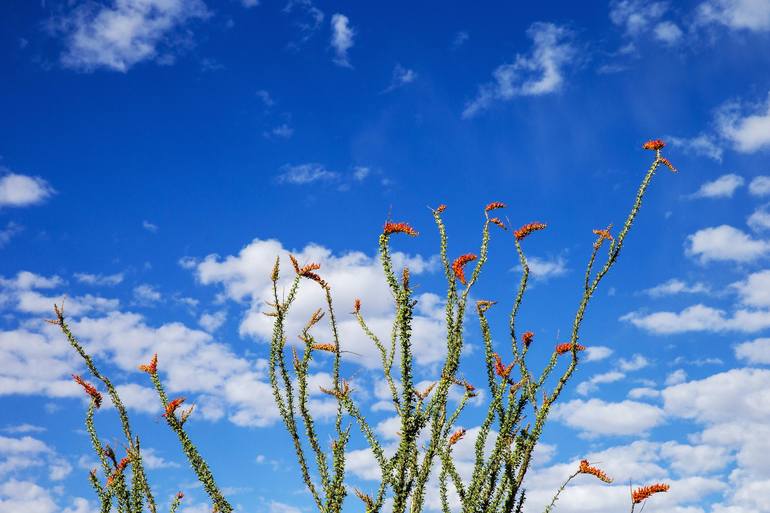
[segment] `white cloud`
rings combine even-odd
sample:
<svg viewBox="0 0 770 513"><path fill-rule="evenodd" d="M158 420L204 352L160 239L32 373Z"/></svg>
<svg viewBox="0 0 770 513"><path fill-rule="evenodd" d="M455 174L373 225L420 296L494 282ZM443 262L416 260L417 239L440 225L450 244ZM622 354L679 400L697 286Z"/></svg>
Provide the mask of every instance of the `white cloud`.
<svg viewBox="0 0 770 513"><path fill-rule="evenodd" d="M668 45L675 45L680 41L683 35L682 31L675 23L668 21L664 21L655 25L654 34L656 39Z"/></svg>
<svg viewBox="0 0 770 513"><path fill-rule="evenodd" d="M692 138L683 138L672 136L667 136L665 140L673 146L681 148L684 152L706 157L716 161L721 162L724 150L716 139L710 135L702 134Z"/></svg>
<svg viewBox="0 0 770 513"><path fill-rule="evenodd" d="M758 176L753 178L749 185L749 191L751 195L758 196L766 196L770 195L770 176Z"/></svg>
<svg viewBox="0 0 770 513"><path fill-rule="evenodd" d="M11 239L24 230L23 226L13 221L9 221L4 228L0 229L0 248L1 248L10 242Z"/></svg>
<svg viewBox="0 0 770 513"><path fill-rule="evenodd" d="M717 128L721 136L730 141L738 152L745 153L752 153L770 147L770 94L765 105L758 105L750 108L742 107L738 102L729 102L721 107L717 113Z"/></svg>
<svg viewBox="0 0 770 513"><path fill-rule="evenodd" d="M579 399L556 405L552 413L553 418L571 427L579 430L588 436L611 435L637 435L645 432L661 424L664 420L663 410L655 406L635 401L607 402L597 399L592 399L585 401Z"/></svg>
<svg viewBox="0 0 770 513"><path fill-rule="evenodd" d="M469 118L490 107L497 101L508 101L519 96L537 96L558 91L564 83L563 68L575 58L576 50L571 41L571 33L567 28L550 23L537 22L531 25L526 33L533 41L532 51L530 56L518 55L513 63L500 65L493 72L493 81L480 86L476 98L467 103L462 114L463 118Z"/></svg>
<svg viewBox="0 0 770 513"><path fill-rule="evenodd" d="M153 233L157 233L159 229L159 226L147 220L143 220L142 225L143 228L147 231Z"/></svg>
<svg viewBox="0 0 770 513"><path fill-rule="evenodd" d="M452 48L455 49L459 48L467 42L469 38L469 33L466 31L458 31L455 35L452 44Z"/></svg>
<svg viewBox="0 0 770 513"><path fill-rule="evenodd" d="M287 504L275 501L271 501L268 508L269 513L304 513L300 508Z"/></svg>
<svg viewBox="0 0 770 513"><path fill-rule="evenodd" d="M348 52L350 48L354 45L354 39L356 32L350 27L348 17L342 14L337 13L332 15L331 21L332 34L331 41L331 45L335 52L334 63L343 67L352 67L349 61Z"/></svg>
<svg viewBox="0 0 770 513"><path fill-rule="evenodd" d="M297 185L303 185L321 181L326 182L339 180L340 173L326 169L322 164L314 163L308 163L296 165L284 165L281 169L281 173L277 178L278 183L287 183Z"/></svg>
<svg viewBox="0 0 770 513"><path fill-rule="evenodd" d="M154 448L142 448L141 451L142 460L148 469L176 468L180 466L177 462L169 461L160 456Z"/></svg>
<svg viewBox="0 0 770 513"><path fill-rule="evenodd" d="M649 387L638 387L631 389L628 393L628 397L632 399L657 398L662 394L659 391Z"/></svg>
<svg viewBox="0 0 770 513"><path fill-rule="evenodd" d="M211 333L215 331L221 327L224 323L226 321L227 315L226 311L222 310L212 313L205 313L201 315L197 323L202 327L208 332Z"/></svg>
<svg viewBox="0 0 770 513"><path fill-rule="evenodd" d="M594 375L589 379L578 384L576 388L576 392L581 395L587 395L597 390L601 384L611 383L619 381L625 378L625 374L617 371L610 371L608 372Z"/></svg>
<svg viewBox="0 0 770 513"><path fill-rule="evenodd" d="M686 294L709 293L710 289L706 284L699 282L694 283L690 285L683 281L678 279L670 279L670 280L643 291L646 294L652 297L658 297L688 293Z"/></svg>
<svg viewBox="0 0 770 513"><path fill-rule="evenodd" d="M7 207L21 207L39 204L43 202L55 193L54 189L42 178L7 172L0 179L0 208ZM0 167L0 171L8 171Z"/></svg>
<svg viewBox="0 0 770 513"><path fill-rule="evenodd" d="M669 386L678 384L686 382L687 378L687 373L682 369L678 369L668 374L665 381L665 385Z"/></svg>
<svg viewBox="0 0 770 513"><path fill-rule="evenodd" d="M631 323L640 328L656 334L672 334L703 331L710 332L736 331L750 333L770 327L770 311L754 310L737 310L731 317L727 317L725 311L709 307L702 304L698 304L686 308L679 313L667 311L656 312L648 314L634 312L624 315L620 319Z"/></svg>
<svg viewBox="0 0 770 513"><path fill-rule="evenodd" d="M162 297L160 293L152 286L148 284L141 284L133 288L133 295L135 300L141 304L149 304L161 301Z"/></svg>
<svg viewBox="0 0 770 513"><path fill-rule="evenodd" d="M734 283L730 286L739 292L738 293L743 304L756 307L770 307L770 270L763 270L749 275L745 280Z"/></svg>
<svg viewBox="0 0 770 513"><path fill-rule="evenodd" d="M533 278L546 280L547 278L562 276L567 272L566 261L563 256L558 256L550 259L533 256L534 257L528 257L527 262L530 272Z"/></svg>
<svg viewBox="0 0 770 513"><path fill-rule="evenodd" d="M44 427L25 423L17 425L5 427L1 431L12 434L17 434L36 433L45 432L47 429Z"/></svg>
<svg viewBox="0 0 770 513"><path fill-rule="evenodd" d="M413 69L404 68L401 64L397 63L394 67L390 84L383 92L385 93L390 92L403 86L414 82L417 78L417 74Z"/></svg>
<svg viewBox="0 0 770 513"><path fill-rule="evenodd" d="M702 23L709 23L720 24L734 30L765 31L770 30L770 3L764 0L707 0L698 6L696 16L698 21Z"/></svg>
<svg viewBox="0 0 770 513"><path fill-rule="evenodd" d="M19 271L14 279L6 279L0 276L0 286L11 289L20 290L43 289L47 289L59 287L65 283L63 279L56 275L49 277L42 276L28 271Z"/></svg>
<svg viewBox="0 0 770 513"><path fill-rule="evenodd" d="M264 90L257 90L255 94L263 103L265 107L269 107L273 106L275 102L268 91L263 89Z"/></svg>
<svg viewBox="0 0 770 513"><path fill-rule="evenodd" d="M754 340L741 343L735 346L734 351L737 359L744 360L751 364L770 364L770 338L759 338Z"/></svg>
<svg viewBox="0 0 770 513"><path fill-rule="evenodd" d="M292 137L294 133L294 129L286 123L284 123L275 127L265 134L266 137L276 137L286 139L288 139Z"/></svg>
<svg viewBox="0 0 770 513"><path fill-rule="evenodd" d="M16 513L20 512L29 513L54 513L58 509L54 501L46 490L33 482L29 481L21 481L12 479L0 484L0 513Z"/></svg>
<svg viewBox="0 0 770 513"><path fill-rule="evenodd" d="M668 8L666 2L645 2L641 0L619 0L611 3L609 16L612 22L616 25L622 27L628 36L637 36L646 31L661 18Z"/></svg>
<svg viewBox="0 0 770 513"><path fill-rule="evenodd" d="M74 276L80 283L99 286L113 286L122 282L124 277L123 273L117 273L109 275L86 273L75 273Z"/></svg>
<svg viewBox="0 0 770 513"><path fill-rule="evenodd" d="M630 360L622 358L618 361L618 365L619 369L625 372L630 372L642 369L646 367L650 364L649 360L643 356L639 354L634 354Z"/></svg>
<svg viewBox="0 0 770 513"><path fill-rule="evenodd" d="M604 346L591 346L586 349L584 358L583 359L584 362L599 361L604 359L610 356L614 352L611 348Z"/></svg>
<svg viewBox="0 0 770 513"><path fill-rule="evenodd" d="M747 219L747 224L753 231L758 232L770 230L770 211L768 211L768 205L764 205L753 212Z"/></svg>
<svg viewBox="0 0 770 513"><path fill-rule="evenodd" d="M108 5L92 3L81 4L66 17L61 20L61 28L66 40L66 49L60 58L65 67L86 71L102 68L125 72L138 63L147 60L153 60L163 63L173 62L175 52L181 47L179 38L175 36L179 29L196 19L204 19L210 15L203 0L114 0Z"/></svg>
<svg viewBox="0 0 770 513"><path fill-rule="evenodd" d="M743 177L735 174L725 174L713 181L702 184L698 191L689 196L693 198L731 198L736 190L740 187L744 185L745 181Z"/></svg>
<svg viewBox="0 0 770 513"><path fill-rule="evenodd" d="M664 21L655 25L655 37L657 40L672 46L678 43L682 38L683 33L677 24L669 21Z"/></svg>
<svg viewBox="0 0 770 513"><path fill-rule="evenodd" d="M716 227L705 228L687 237L686 248L686 254L693 257L697 257L704 264L713 261L749 262L766 255L770 249L770 242L755 239L741 230L728 225L721 225Z"/></svg>

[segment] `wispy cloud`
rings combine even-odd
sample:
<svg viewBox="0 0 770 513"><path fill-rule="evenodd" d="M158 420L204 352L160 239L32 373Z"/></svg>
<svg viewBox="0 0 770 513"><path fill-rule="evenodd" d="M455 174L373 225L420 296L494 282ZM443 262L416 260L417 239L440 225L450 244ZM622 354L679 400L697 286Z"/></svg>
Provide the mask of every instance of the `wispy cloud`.
<svg viewBox="0 0 770 513"><path fill-rule="evenodd" d="M452 49L456 49L462 46L467 42L469 38L469 32L462 30L456 33L452 42Z"/></svg>
<svg viewBox="0 0 770 513"><path fill-rule="evenodd" d="M387 93L413 82L417 79L417 74L414 70L405 68L401 64L397 63L394 67L390 84L382 93Z"/></svg>
<svg viewBox="0 0 770 513"><path fill-rule="evenodd" d="M142 227L147 231L151 232L152 233L157 233L159 229L159 226L145 219L142 223Z"/></svg>
<svg viewBox="0 0 770 513"><path fill-rule="evenodd" d="M353 47L356 33L349 23L348 17L342 14L337 13L332 16L331 21L332 34L331 39L331 46L335 53L334 61L337 65L350 68L352 67L349 61L348 53L349 49Z"/></svg>
<svg viewBox="0 0 770 513"><path fill-rule="evenodd" d="M80 283L99 286L113 286L122 282L125 276L121 273L117 273L109 275L86 273L75 273L74 276Z"/></svg>
<svg viewBox="0 0 770 513"><path fill-rule="evenodd" d="M164 63L173 62L176 52L183 47L175 36L178 30L193 20L206 18L210 15L203 0L116 0L107 5L90 2L80 4L66 16L58 20L58 29L64 34L66 48L60 59L65 67L86 71L102 68L125 72L138 63L147 60L153 60Z"/></svg>
<svg viewBox="0 0 770 513"><path fill-rule="evenodd" d="M557 92L564 84L563 69L576 56L576 50L571 40L571 33L567 28L550 23L537 22L531 25L526 34L534 41L530 55L518 55L513 63L498 66L493 72L493 81L481 86L475 98L467 103L462 114L462 118L470 118L489 108L498 101L508 101L521 96L535 96Z"/></svg>
<svg viewBox="0 0 770 513"><path fill-rule="evenodd" d="M696 22L702 24L718 24L734 30L745 30L759 32L770 31L770 3L763 0L706 0L696 9Z"/></svg>
<svg viewBox="0 0 770 513"><path fill-rule="evenodd" d="M0 248L1 248L10 242L12 238L18 234L23 231L23 226L19 225L19 224L12 221L9 221L4 228L0 229Z"/></svg>
<svg viewBox="0 0 770 513"><path fill-rule="evenodd" d="M707 285L701 282L690 284L678 279L670 279L670 280L645 290L642 292L652 297L659 297L682 294L688 294L709 293L710 289Z"/></svg>
<svg viewBox="0 0 770 513"><path fill-rule="evenodd" d="M724 150L720 141L714 136L706 134L701 134L691 138L687 138L672 136L667 136L665 140L675 147L681 148L684 152L700 156L704 156L713 160L721 162L723 156Z"/></svg>
<svg viewBox="0 0 770 513"><path fill-rule="evenodd" d="M301 185L319 182L325 182L336 181L340 179L340 173L335 171L331 171L321 164L317 163L306 163L295 165L285 165L281 168L281 172L276 179L278 183L284 183L297 185Z"/></svg>

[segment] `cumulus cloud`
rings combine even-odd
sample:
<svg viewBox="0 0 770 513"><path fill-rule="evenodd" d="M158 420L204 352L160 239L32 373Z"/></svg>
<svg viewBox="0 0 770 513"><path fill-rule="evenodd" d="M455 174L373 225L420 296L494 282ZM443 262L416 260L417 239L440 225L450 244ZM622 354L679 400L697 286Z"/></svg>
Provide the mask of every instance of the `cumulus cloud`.
<svg viewBox="0 0 770 513"><path fill-rule="evenodd" d="M680 312L663 311L646 314L638 312L632 312L622 316L621 320L627 321L640 328L655 334L673 334L689 332L713 332L734 331L748 333L756 332L770 327L770 311L739 309L730 316L723 310L713 308L701 304L697 304L686 308Z"/></svg>
<svg viewBox="0 0 770 513"><path fill-rule="evenodd" d="M677 44L683 36L683 33L679 26L670 21L664 21L655 25L654 34L656 39L668 45L672 46Z"/></svg>
<svg viewBox="0 0 770 513"><path fill-rule="evenodd" d="M137 303L147 305L161 301L163 296L151 285L147 284L141 284L133 288L133 294L134 298Z"/></svg>
<svg viewBox="0 0 770 513"><path fill-rule="evenodd" d="M717 111L717 128L721 136L732 143L735 150L741 153L752 153L770 147L770 94L764 105L745 106L736 101L728 102Z"/></svg>
<svg viewBox="0 0 770 513"><path fill-rule="evenodd" d="M770 211L768 211L768 205L764 205L753 212L747 219L747 224L753 231L758 232L770 230Z"/></svg>
<svg viewBox="0 0 770 513"><path fill-rule="evenodd" d="M354 46L354 38L356 34L355 30L350 26L348 17L342 14L337 13L332 15L331 22L332 33L331 40L331 45L335 53L334 61L337 65L350 68L352 67L349 61L348 50Z"/></svg>
<svg viewBox="0 0 770 513"><path fill-rule="evenodd" d="M598 399L582 400L578 399L555 405L553 412L553 418L571 427L582 431L585 436L593 437L603 435L636 435L646 432L664 422L663 410L655 406L636 401L606 402Z"/></svg>
<svg viewBox="0 0 770 513"><path fill-rule="evenodd" d="M586 349L584 358L583 359L584 362L599 361L604 359L610 356L614 352L611 348L604 346L591 346Z"/></svg>
<svg viewBox="0 0 770 513"><path fill-rule="evenodd" d="M749 185L749 191L752 195L761 197L770 195L770 176L758 176L753 178Z"/></svg>
<svg viewBox="0 0 770 513"><path fill-rule="evenodd" d="M625 378L625 374L617 371L610 371L608 372L594 375L589 379L578 384L576 388L576 392L581 395L587 395L597 390L601 384L611 383L619 381Z"/></svg>
<svg viewBox="0 0 770 513"><path fill-rule="evenodd" d="M670 279L670 280L645 290L642 292L652 297L660 297L681 294L686 294L709 293L710 289L707 285L701 282L690 284L678 279Z"/></svg>
<svg viewBox="0 0 770 513"><path fill-rule="evenodd" d="M623 29L628 36L638 36L647 30L659 20L665 13L668 7L666 2L645 2L641 0L617 0L611 2L609 15L612 22Z"/></svg>
<svg viewBox="0 0 770 513"><path fill-rule="evenodd" d="M737 291L743 304L755 307L770 307L770 270L764 270L749 274L744 280L733 283L731 287Z"/></svg>
<svg viewBox="0 0 770 513"><path fill-rule="evenodd" d="M716 227L706 228L688 236L685 246L686 254L699 259L701 263L708 263L714 261L750 262L766 255L770 249L770 245L767 241L755 239L741 230L728 225L721 225Z"/></svg>
<svg viewBox="0 0 770 513"><path fill-rule="evenodd" d="M713 181L702 184L698 191L689 196L693 198L731 198L736 190L740 187L744 185L745 181L742 176L734 174L725 174Z"/></svg>
<svg viewBox="0 0 770 513"><path fill-rule="evenodd" d="M527 263L532 277L536 279L540 279L545 280L552 277L556 277L564 275L567 271L566 260L562 255L552 258L543 258L534 256L527 259Z"/></svg>
<svg viewBox="0 0 770 513"><path fill-rule="evenodd" d="M0 208L9 207L23 207L42 203L55 193L54 189L42 178L13 173L1 167L0 170L5 173L0 179Z"/></svg>
<svg viewBox="0 0 770 513"><path fill-rule="evenodd" d="M770 364L770 338L759 338L754 340L741 343L736 345L734 349L736 358L743 360L751 364Z"/></svg>
<svg viewBox="0 0 770 513"><path fill-rule="evenodd" d="M184 45L179 44L179 31L193 20L206 18L210 15L203 0L113 0L108 4L82 3L60 20L59 27L64 36L66 48L61 57L62 64L66 67L84 71L91 71L102 68L125 72L138 63L147 60L153 60L163 63L173 62L175 52Z"/></svg>
<svg viewBox="0 0 770 513"><path fill-rule="evenodd" d="M759 32L770 30L770 3L760 0L706 0L697 7L696 14L696 19L699 23L712 24L719 24L734 30L745 30Z"/></svg>
<svg viewBox="0 0 770 513"><path fill-rule="evenodd" d="M493 81L479 87L476 97L467 103L462 114L462 118L470 118L489 108L495 103L501 101L508 101L520 96L537 96L557 92L564 84L564 67L572 61L577 52L571 40L571 33L567 28L550 23L537 22L531 25L526 34L533 40L533 46L530 55L517 55L513 63L500 65L493 72Z"/></svg>
<svg viewBox="0 0 770 513"><path fill-rule="evenodd" d="M197 323L209 333L214 332L222 326L226 320L227 316L227 312L223 310L220 311L209 313L208 312L201 315Z"/></svg>

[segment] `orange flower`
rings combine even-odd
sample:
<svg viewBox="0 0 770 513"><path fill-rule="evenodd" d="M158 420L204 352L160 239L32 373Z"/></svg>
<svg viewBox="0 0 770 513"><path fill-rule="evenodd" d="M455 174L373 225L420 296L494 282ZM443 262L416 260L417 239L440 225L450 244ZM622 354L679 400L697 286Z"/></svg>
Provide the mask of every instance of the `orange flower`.
<svg viewBox="0 0 770 513"><path fill-rule="evenodd" d="M529 347L534 338L534 333L530 331L529 331L522 333L522 340L525 346Z"/></svg>
<svg viewBox="0 0 770 513"><path fill-rule="evenodd" d="M536 231L545 229L547 225L543 223L535 222L526 224L514 232L514 235L517 241L521 240L533 232Z"/></svg>
<svg viewBox="0 0 770 513"><path fill-rule="evenodd" d="M588 460L581 460L579 470L580 473L589 474L593 475L606 483L611 483L613 480L605 473L597 467L590 466Z"/></svg>
<svg viewBox="0 0 770 513"><path fill-rule="evenodd" d="M184 493L181 491L179 491L176 496L176 499L179 500L183 499L184 497Z"/></svg>
<svg viewBox="0 0 770 513"><path fill-rule="evenodd" d="M336 352L336 347L334 344L330 343L317 343L311 345L311 348L315 350L331 352L333 353Z"/></svg>
<svg viewBox="0 0 770 513"><path fill-rule="evenodd" d="M491 202L493 203L489 203L485 208L485 211L489 211L502 208L504 208L507 206L502 202Z"/></svg>
<svg viewBox="0 0 770 513"><path fill-rule="evenodd" d="M476 255L472 254L464 254L459 257L453 262L452 267L455 275L460 282L465 286L466 282L464 271L464 266L468 263L477 259Z"/></svg>
<svg viewBox="0 0 770 513"><path fill-rule="evenodd" d="M130 458L126 457L125 457L120 460L120 461L116 467L116 472L121 473L122 473L130 461Z"/></svg>
<svg viewBox="0 0 770 513"><path fill-rule="evenodd" d="M506 367L502 364L501 357L496 353L494 353L495 363L495 373L505 379L507 378L510 373L512 369L514 364L512 363Z"/></svg>
<svg viewBox="0 0 770 513"><path fill-rule="evenodd" d="M435 212L437 213L441 213L445 210L447 206L445 204L441 204L436 208Z"/></svg>
<svg viewBox="0 0 770 513"><path fill-rule="evenodd" d="M162 416L168 416L173 415L176 409L185 401L185 397L181 397L175 399L171 401L166 405L165 412Z"/></svg>
<svg viewBox="0 0 770 513"><path fill-rule="evenodd" d="M490 218L489 221L490 222L496 225L504 230L507 230L507 228L503 222L499 219L499 218L495 217L494 218Z"/></svg>
<svg viewBox="0 0 770 513"><path fill-rule="evenodd" d="M94 402L96 408L100 408L102 401L102 395L97 390L94 386L84 380L78 375L73 374L72 376L75 382L81 385Z"/></svg>
<svg viewBox="0 0 770 513"><path fill-rule="evenodd" d="M654 150L656 151L661 149L666 145L663 141L659 139L654 139L656 140L649 140L643 144L642 148L646 150Z"/></svg>
<svg viewBox="0 0 770 513"><path fill-rule="evenodd" d="M449 445L453 445L463 438L466 432L466 430L462 428L459 428L451 435L448 441Z"/></svg>
<svg viewBox="0 0 770 513"><path fill-rule="evenodd" d="M667 166L671 171L676 173L678 171L677 170L673 165L667 158L663 157L659 158L660 162Z"/></svg>
<svg viewBox="0 0 770 513"><path fill-rule="evenodd" d="M142 371L152 375L157 373L157 353L155 353L152 358L149 364L145 365L141 365L137 368Z"/></svg>
<svg viewBox="0 0 770 513"><path fill-rule="evenodd" d="M557 354L561 355L572 351L572 343L563 343L556 346L555 351ZM582 351L586 349L586 347L578 344L576 346L577 351Z"/></svg>
<svg viewBox="0 0 770 513"><path fill-rule="evenodd" d="M604 240L609 240L614 241L614 237L611 235L610 230L613 224L609 224L607 228L603 229L594 229L593 233L598 236L597 240L594 244L594 248L598 249L600 247Z"/></svg>
<svg viewBox="0 0 770 513"><path fill-rule="evenodd" d="M669 484L657 483L649 486L642 487L632 491L632 502L636 504L640 503L648 498L652 495L656 493L663 492L667 492L670 488Z"/></svg>
<svg viewBox="0 0 770 513"><path fill-rule="evenodd" d="M358 298L356 298L354 302L354 313L358 313L360 312L361 304L361 300Z"/></svg>
<svg viewBox="0 0 770 513"><path fill-rule="evenodd" d="M409 224L401 222L397 223L387 221L384 226L383 232L386 236L395 233L404 233L410 236L417 236L418 232L412 228Z"/></svg>

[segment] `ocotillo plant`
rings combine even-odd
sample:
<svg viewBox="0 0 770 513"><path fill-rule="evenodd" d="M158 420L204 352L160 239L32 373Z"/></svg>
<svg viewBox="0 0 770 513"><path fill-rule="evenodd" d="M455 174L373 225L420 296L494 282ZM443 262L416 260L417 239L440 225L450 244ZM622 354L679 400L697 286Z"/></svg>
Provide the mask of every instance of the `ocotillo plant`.
<svg viewBox="0 0 770 513"><path fill-rule="evenodd" d="M452 458L453 445L466 433L453 427L470 398L476 394L474 386L457 376L464 340L463 330L469 295L487 260L491 225L506 229L506 224L492 213L506 206L498 201L485 206L479 254L465 253L450 262L442 204L431 211L440 237L440 257L447 283L445 305L446 355L435 383L423 392L415 388L412 343L413 314L416 304L410 284L409 270L404 268L399 279L393 267L390 245L391 236L402 234L414 237L418 233L407 223L386 222L379 238L379 252L382 268L394 302L395 312L389 347L377 337L364 320L361 301L355 300L353 314L380 354L383 371L401 427L396 450L390 457L352 397L349 382L341 377L341 345L330 286L317 272L321 267L315 262L301 266L292 255L291 259L295 274L285 300L279 297L280 260L276 259L272 274L272 311L265 314L274 318L270 357L270 378L276 403L292 441L303 479L320 513L340 513L347 493L345 482L345 452L353 423L357 424L373 453L381 473L380 485L372 496L355 489L367 513L380 513L387 497L392 497L392 513L423 511L428 483L435 463L439 463L439 495L444 512L449 513L448 482L455 488L463 513L521 512L525 497L524 480L550 411L579 364L581 326L588 306L599 285L616 262L656 170L662 165L677 171L661 153L664 143L653 139L642 146L656 155L642 180L632 206L619 232L614 236L608 228L594 230L595 238L585 271L584 283L568 340L555 346L547 364L538 375L532 373L526 361L534 333L517 331L517 317L526 292L530 271L522 243L528 236L547 227L535 221L513 231L513 241L523 273L509 315L511 363L505 365L503 357L493 351L491 329L485 313L496 303L486 299L475 303L485 349L484 361L491 400L475 442L475 460L470 480L464 482ZM330 456L320 442L316 423L308 407L309 365L314 353L321 351L333 353L332 388L321 390L336 399L337 407ZM287 364L287 316L297 296L301 280L315 281L325 295L325 309L316 310L298 336L305 347L301 356L292 348L292 365ZM327 316L333 342L317 343L310 329ZM631 508L654 493L667 490L667 485L658 484L632 491ZM448 406L450 388L455 386L465 389L461 401L451 412ZM606 481L608 477L586 461L576 473L590 473ZM568 361L550 390L546 384L562 358ZM487 456L484 451L494 425L498 433ZM602 247L607 247L606 261L595 270ZM320 483L315 481L310 462L312 456ZM561 488L546 511L551 509L570 478ZM422 448L417 440L422 434L428 437ZM468 277L465 270L469 263L476 262ZM398 356L399 368L395 376L393 367Z"/></svg>
<svg viewBox="0 0 770 513"><path fill-rule="evenodd" d="M101 406L102 396L96 387L77 374L72 377L90 397L85 424L94 450L101 464L106 481L102 485L96 468L89 473L89 480L99 499L101 513L112 513L113 504L117 504L117 513L142 513L148 509L152 513L157 513L156 502L143 465L139 437L133 435L128 414L115 387L106 375L100 372L91 357L71 331L65 319L63 306L54 305L55 319L47 321L58 326L74 349L80 354L92 375L104 385L110 398L118 413L126 443L125 450L126 456L118 461L114 449L102 443L94 423L94 412ZM140 365L139 369L149 374L158 394L167 424L177 435L190 464L211 500L215 513L229 513L234 510L217 486L211 471L184 429L184 424L193 411L192 406L177 417L176 411L185 399L179 398L169 401L158 375L156 353L149 364ZM183 492L178 492L171 501L169 511L175 513L183 497ZM131 474L130 482L127 476L129 470Z"/></svg>

